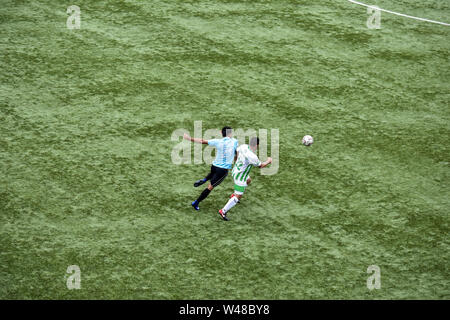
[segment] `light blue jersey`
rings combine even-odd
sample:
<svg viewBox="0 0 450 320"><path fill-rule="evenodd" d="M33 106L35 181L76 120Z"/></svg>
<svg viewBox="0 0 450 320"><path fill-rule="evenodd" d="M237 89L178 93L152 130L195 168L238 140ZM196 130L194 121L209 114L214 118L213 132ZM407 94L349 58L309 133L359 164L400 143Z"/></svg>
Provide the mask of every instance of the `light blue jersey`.
<svg viewBox="0 0 450 320"><path fill-rule="evenodd" d="M234 160L235 152L238 146L238 142L235 138L226 137L225 138L208 140L208 144L216 148L217 149L216 156L215 161L214 159L213 165L217 167L227 169L231 169L233 160Z"/></svg>

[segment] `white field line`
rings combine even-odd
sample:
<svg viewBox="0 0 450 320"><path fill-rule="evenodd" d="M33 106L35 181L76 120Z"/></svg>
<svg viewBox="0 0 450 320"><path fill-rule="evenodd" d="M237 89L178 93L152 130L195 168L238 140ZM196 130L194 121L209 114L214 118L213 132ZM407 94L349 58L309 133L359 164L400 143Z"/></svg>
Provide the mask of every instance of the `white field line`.
<svg viewBox="0 0 450 320"><path fill-rule="evenodd" d="M448 26L450 26L450 24L446 23L418 17L408 15L392 11L383 9L372 5L368 5L357 1L351 0L347 0L350 2L360 5L377 10L389 13L400 16L417 20L433 23Z"/></svg>

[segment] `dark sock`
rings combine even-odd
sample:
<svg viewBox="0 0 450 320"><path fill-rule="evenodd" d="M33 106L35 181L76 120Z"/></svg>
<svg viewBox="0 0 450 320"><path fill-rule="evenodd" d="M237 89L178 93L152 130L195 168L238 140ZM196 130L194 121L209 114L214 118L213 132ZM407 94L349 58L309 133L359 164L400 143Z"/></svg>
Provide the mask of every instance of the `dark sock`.
<svg viewBox="0 0 450 320"><path fill-rule="evenodd" d="M197 203L201 202L203 200L208 196L211 191L212 190L210 190L207 188L205 188L196 201L197 201Z"/></svg>

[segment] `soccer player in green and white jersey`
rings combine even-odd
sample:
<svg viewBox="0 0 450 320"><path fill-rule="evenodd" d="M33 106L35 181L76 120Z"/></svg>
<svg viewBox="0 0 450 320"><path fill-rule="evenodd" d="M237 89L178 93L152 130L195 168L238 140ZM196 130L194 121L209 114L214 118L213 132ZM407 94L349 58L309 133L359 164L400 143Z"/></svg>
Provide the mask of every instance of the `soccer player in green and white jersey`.
<svg viewBox="0 0 450 320"><path fill-rule="evenodd" d="M237 153L237 158L232 171L232 175L234 179L234 192L227 203L219 212L220 216L225 220L228 221L227 212L239 202L247 186L251 183L251 179L249 175L252 168L254 167L264 168L272 162L272 158L269 157L265 162L261 162L255 153L259 145L259 138L255 137L250 139L250 145L244 144L238 147L236 151Z"/></svg>

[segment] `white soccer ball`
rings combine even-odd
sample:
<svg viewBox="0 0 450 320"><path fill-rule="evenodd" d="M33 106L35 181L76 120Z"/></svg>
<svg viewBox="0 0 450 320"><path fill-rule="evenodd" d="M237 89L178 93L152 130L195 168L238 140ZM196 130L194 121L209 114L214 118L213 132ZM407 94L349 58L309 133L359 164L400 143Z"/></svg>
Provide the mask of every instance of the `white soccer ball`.
<svg viewBox="0 0 450 320"><path fill-rule="evenodd" d="M302 140L302 144L306 146L308 146L312 145L314 141L312 136L308 135L305 135Z"/></svg>

